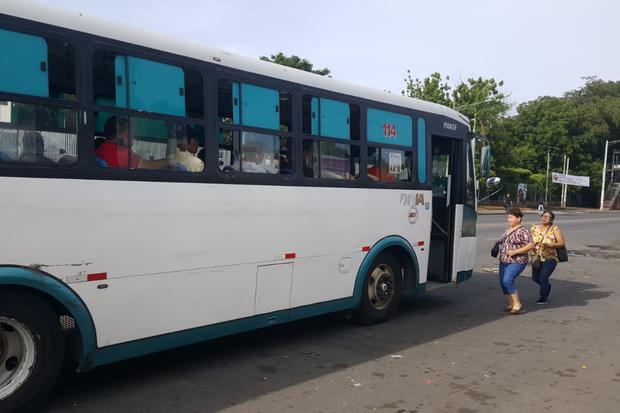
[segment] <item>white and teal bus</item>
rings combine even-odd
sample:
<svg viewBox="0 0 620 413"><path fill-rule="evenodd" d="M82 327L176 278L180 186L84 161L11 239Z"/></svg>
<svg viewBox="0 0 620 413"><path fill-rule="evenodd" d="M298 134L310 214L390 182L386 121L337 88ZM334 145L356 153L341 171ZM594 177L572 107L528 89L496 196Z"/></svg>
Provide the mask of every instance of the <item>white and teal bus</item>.
<svg viewBox="0 0 620 413"><path fill-rule="evenodd" d="M364 323L384 322L396 312L402 294L417 295L432 285L461 283L472 275L476 238L476 205L472 142L468 119L448 107L360 87L282 66L182 42L19 0L0 0L0 411L36 404L51 389L64 360L74 360L80 371L123 359L330 312L354 310Z"/></svg>

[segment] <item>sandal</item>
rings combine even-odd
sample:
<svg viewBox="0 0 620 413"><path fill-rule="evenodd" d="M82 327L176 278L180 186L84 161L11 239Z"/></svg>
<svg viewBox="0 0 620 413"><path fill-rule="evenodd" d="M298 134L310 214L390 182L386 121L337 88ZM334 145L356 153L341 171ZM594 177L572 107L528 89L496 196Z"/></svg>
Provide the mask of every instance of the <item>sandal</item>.
<svg viewBox="0 0 620 413"><path fill-rule="evenodd" d="M517 315L521 314L525 312L525 310L523 306L522 306L518 309L511 309L509 312L510 315Z"/></svg>

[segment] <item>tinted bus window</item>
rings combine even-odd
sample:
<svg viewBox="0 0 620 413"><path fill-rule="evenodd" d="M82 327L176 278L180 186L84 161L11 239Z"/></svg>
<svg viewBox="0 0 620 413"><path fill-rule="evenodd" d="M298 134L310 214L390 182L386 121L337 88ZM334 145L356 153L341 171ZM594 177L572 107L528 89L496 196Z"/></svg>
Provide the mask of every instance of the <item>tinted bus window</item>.
<svg viewBox="0 0 620 413"><path fill-rule="evenodd" d="M369 142L375 142L381 144L388 144L411 147L413 143L413 134L412 117L391 112L373 109L368 109L367 114L367 134Z"/></svg>
<svg viewBox="0 0 620 413"><path fill-rule="evenodd" d="M47 97L75 101L75 58L74 49L68 42L0 29L0 81L0 92L4 92L43 97Z"/></svg>
<svg viewBox="0 0 620 413"><path fill-rule="evenodd" d="M343 139L359 140L359 106L336 100L305 95L302 102L303 120L303 133L311 135Z"/></svg>
<svg viewBox="0 0 620 413"><path fill-rule="evenodd" d="M292 131L292 103L290 94L285 92L250 84L221 79L218 83L218 117L221 122L229 124L277 130L284 132Z"/></svg>
<svg viewBox="0 0 620 413"><path fill-rule="evenodd" d="M137 57L127 56L104 50L97 50L93 56L94 64L93 70L94 80L94 103L100 105L185 117L202 118L204 113L202 78L200 74L196 71Z"/></svg>

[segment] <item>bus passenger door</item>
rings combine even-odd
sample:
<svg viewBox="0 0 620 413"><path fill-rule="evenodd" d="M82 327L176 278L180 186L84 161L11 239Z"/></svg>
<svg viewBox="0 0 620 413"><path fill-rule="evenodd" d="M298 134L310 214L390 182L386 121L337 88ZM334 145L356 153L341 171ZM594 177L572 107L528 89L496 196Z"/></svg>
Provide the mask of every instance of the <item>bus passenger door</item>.
<svg viewBox="0 0 620 413"><path fill-rule="evenodd" d="M292 283L293 263L285 263L283 264L262 265L257 268L256 290L254 312L254 326L257 328L277 324L288 321L289 317L288 311L291 305L291 291Z"/></svg>
<svg viewBox="0 0 620 413"><path fill-rule="evenodd" d="M458 154L461 141L444 137L432 136L432 223L428 277L429 281L448 282L452 281L452 265L454 233L455 227L454 223L456 198L458 177Z"/></svg>

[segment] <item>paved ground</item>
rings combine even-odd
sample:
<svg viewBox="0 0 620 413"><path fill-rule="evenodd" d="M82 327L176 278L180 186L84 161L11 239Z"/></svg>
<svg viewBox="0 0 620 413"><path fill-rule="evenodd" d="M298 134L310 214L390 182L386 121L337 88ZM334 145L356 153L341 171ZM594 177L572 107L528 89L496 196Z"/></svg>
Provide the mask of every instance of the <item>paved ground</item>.
<svg viewBox="0 0 620 413"><path fill-rule="evenodd" d="M620 301L616 298L620 288L620 214L592 214L573 211L557 217L569 240L570 261L559 266L554 275L551 302L546 306L535 306L536 286L525 275L517 282L528 311L520 316L506 316L500 311L504 304L494 271L495 262L487 255L495 237L503 230L503 215L482 216L478 229L479 242L476 271L472 280L456 287L433 290L425 296L406 301L399 315L389 323L368 328L331 315L107 366L82 375L66 375L44 407L43 412L266 412L498 412L616 412L620 403ZM538 217L528 214L530 222Z"/></svg>

